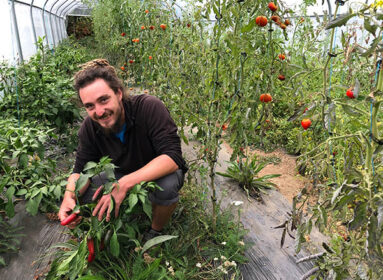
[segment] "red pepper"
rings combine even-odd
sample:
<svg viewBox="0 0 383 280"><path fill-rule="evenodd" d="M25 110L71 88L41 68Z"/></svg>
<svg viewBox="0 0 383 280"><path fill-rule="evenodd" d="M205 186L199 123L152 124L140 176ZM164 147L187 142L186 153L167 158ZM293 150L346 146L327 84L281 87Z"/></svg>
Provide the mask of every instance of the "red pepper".
<svg viewBox="0 0 383 280"><path fill-rule="evenodd" d="M89 253L88 258L88 263L92 262L95 258L94 245L94 240L92 238L88 238L87 240L87 244Z"/></svg>
<svg viewBox="0 0 383 280"><path fill-rule="evenodd" d="M75 213L70 214L67 218L65 218L62 222L61 220L61 225L64 226L68 225L69 224L74 221L77 217L77 214Z"/></svg>

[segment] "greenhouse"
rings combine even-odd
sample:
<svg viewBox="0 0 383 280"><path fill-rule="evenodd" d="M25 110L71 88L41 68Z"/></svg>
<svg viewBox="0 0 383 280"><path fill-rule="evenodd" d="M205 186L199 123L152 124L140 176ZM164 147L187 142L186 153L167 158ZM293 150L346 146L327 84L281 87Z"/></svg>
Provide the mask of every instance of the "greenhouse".
<svg viewBox="0 0 383 280"><path fill-rule="evenodd" d="M383 140L382 123L383 79L382 62L383 40L383 1L326 0L314 1L213 0L209 1L105 0L0 0L1 37L0 56L0 279L8 280L87 280L202 279L294 280L317 279L383 279Z"/></svg>

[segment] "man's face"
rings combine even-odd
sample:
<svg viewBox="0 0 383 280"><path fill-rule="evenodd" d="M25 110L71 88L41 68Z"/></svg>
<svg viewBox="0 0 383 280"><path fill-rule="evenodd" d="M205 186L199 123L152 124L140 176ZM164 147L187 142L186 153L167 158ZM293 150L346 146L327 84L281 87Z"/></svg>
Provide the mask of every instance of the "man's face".
<svg viewBox="0 0 383 280"><path fill-rule="evenodd" d="M83 88L79 89L79 95L84 106L90 118L100 125L106 133L117 133L120 129L125 120L124 117L124 111L122 103L122 92L119 90L116 94L103 79L96 79L94 82Z"/></svg>

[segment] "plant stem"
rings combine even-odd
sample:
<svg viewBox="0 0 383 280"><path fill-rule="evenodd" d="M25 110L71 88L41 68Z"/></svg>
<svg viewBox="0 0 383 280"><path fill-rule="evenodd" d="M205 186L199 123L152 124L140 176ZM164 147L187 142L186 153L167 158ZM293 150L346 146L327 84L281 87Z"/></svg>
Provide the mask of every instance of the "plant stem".
<svg viewBox="0 0 383 280"><path fill-rule="evenodd" d="M327 71L328 65L331 60L332 57L330 56L333 46L334 37L335 33L335 28L333 28L331 34L330 44L327 61L326 62L323 71L323 91L322 95L324 100L324 103L327 104L329 103L328 93L327 86ZM325 121L324 122L325 115L325 107L327 107L323 105L322 108L322 122L324 125ZM337 3L334 14L335 15L334 18L336 17L339 5L338 3Z"/></svg>

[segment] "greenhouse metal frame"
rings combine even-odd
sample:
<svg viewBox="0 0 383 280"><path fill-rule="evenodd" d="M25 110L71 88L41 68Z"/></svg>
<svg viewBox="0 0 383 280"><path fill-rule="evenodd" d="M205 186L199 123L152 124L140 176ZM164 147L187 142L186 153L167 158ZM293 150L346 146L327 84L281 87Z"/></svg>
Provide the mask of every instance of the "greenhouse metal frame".
<svg viewBox="0 0 383 280"><path fill-rule="evenodd" d="M44 38L44 44L51 49L55 48L63 39L67 38L66 25L68 15L79 16L89 16L89 8L78 0L33 0L29 1L11 0L0 0L0 14L2 26L0 33L7 43L0 48L0 54L2 58L11 62L21 62L33 55L36 51L39 38ZM8 10L6 7L7 3L8 1ZM8 28L12 32L7 32Z"/></svg>

